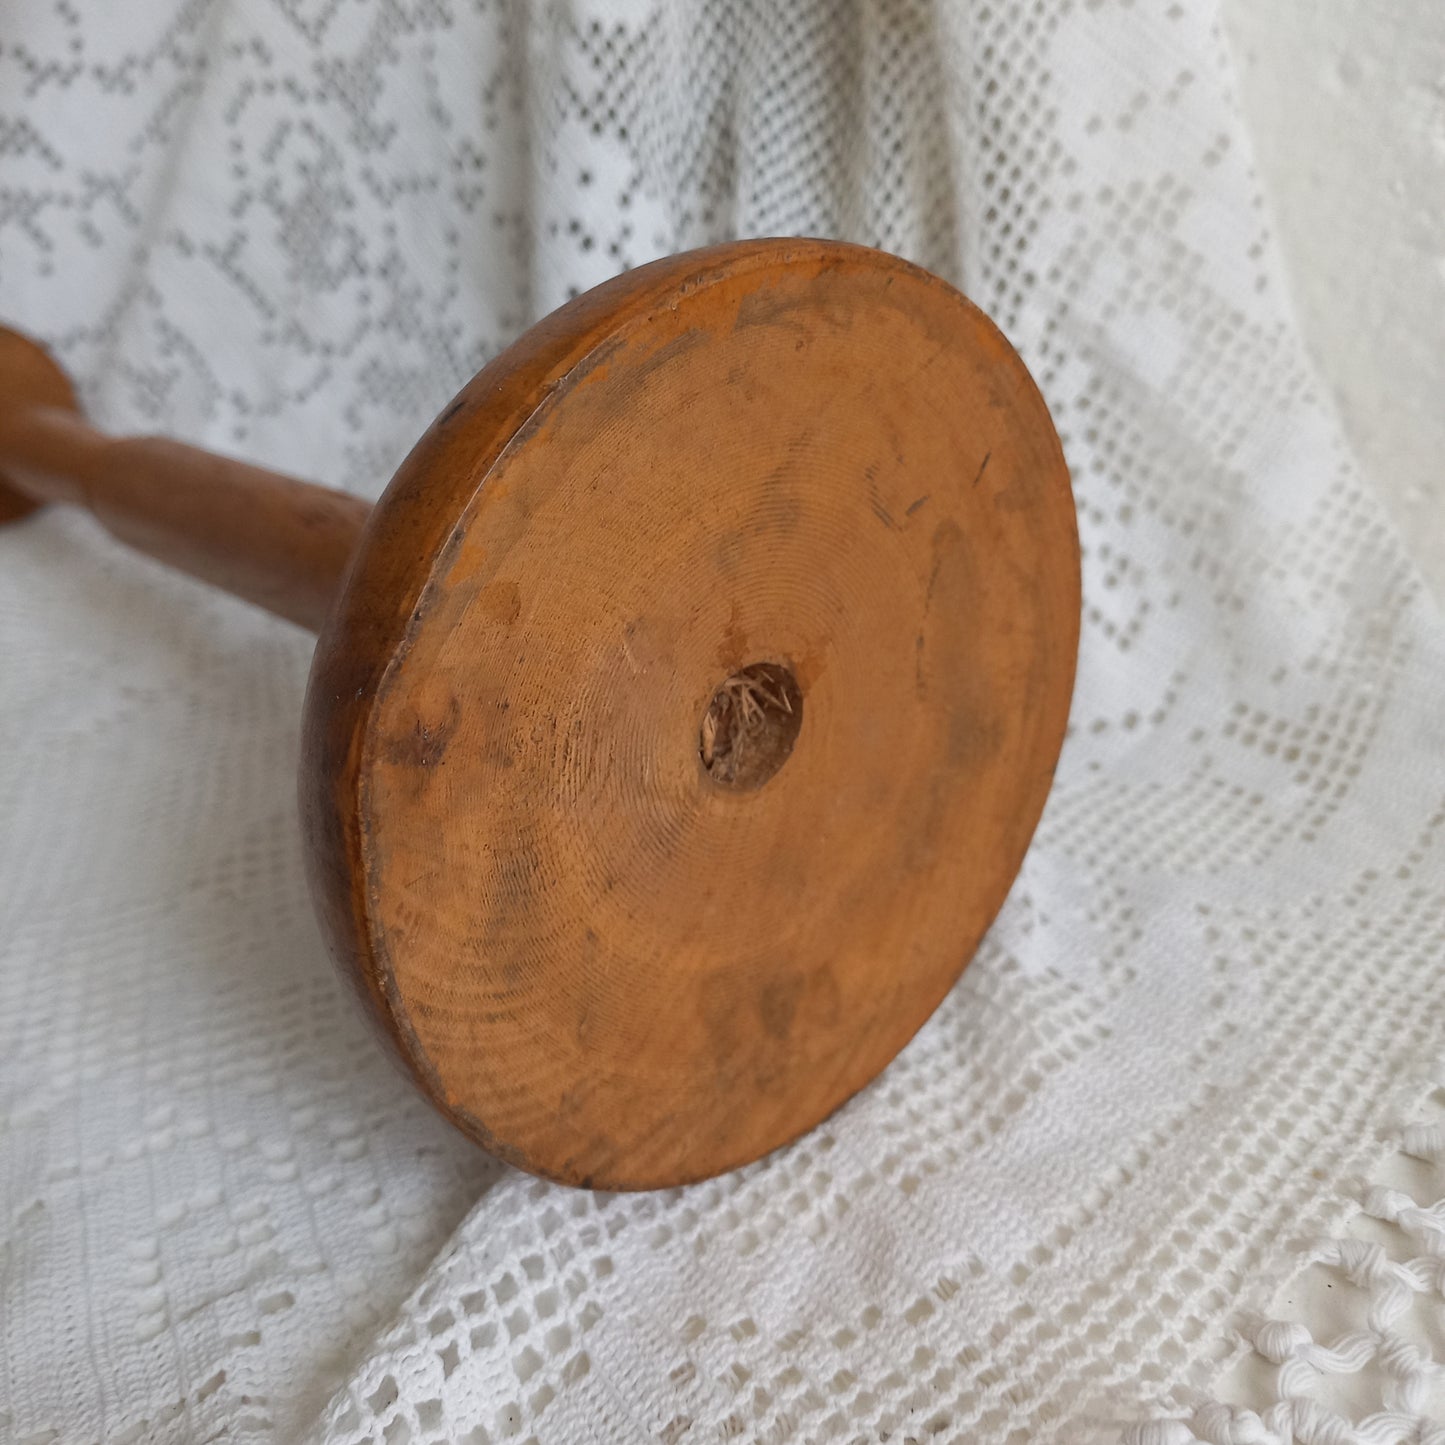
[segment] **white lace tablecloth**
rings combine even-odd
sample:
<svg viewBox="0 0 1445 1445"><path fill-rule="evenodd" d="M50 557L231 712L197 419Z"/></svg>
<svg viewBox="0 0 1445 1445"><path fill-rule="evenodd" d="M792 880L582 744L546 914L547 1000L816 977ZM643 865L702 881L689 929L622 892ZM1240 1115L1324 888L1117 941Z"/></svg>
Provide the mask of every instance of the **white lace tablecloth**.
<svg viewBox="0 0 1445 1445"><path fill-rule="evenodd" d="M324 957L302 882L292 780L309 638L119 550L82 517L50 514L0 534L0 1439L11 1441L869 1440L1442 1441L1435 1361L1445 1354L1445 1125L1445 629L1342 443L1296 340L1213 0L998 0L503 4L458 0L12 0L0 22L0 313L55 347L100 425L165 432L371 495L457 385L531 319L627 264L733 234L838 234L901 252L959 281L1019 346L1053 407L1075 478L1085 558L1085 630L1073 723L1052 801L1009 904L961 984L892 1069L822 1129L759 1165L687 1190L623 1198L564 1191L494 1165L430 1114L378 1056Z"/></svg>

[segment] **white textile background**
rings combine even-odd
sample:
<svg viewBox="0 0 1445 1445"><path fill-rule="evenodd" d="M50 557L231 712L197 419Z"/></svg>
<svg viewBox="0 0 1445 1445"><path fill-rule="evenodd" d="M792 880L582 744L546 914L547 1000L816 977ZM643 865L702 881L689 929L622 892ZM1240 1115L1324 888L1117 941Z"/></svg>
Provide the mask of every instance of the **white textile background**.
<svg viewBox="0 0 1445 1445"><path fill-rule="evenodd" d="M1085 555L1085 630L1074 716L1054 796L1010 903L957 989L884 1078L807 1139L749 1169L691 1189L624 1198L565 1191L492 1164L436 1119L382 1061L325 960L301 877L292 780L309 638L122 552L82 517L49 513L0 536L0 1440L19 1441L925 1440L1366 1441L1445 1439L1431 1388L1445 1324L1445 1131L1429 1113L1445 1069L1445 630L1320 402L1289 315L1213 0L961 0L516 4L447 0L15 0L0 16L0 314L54 346L102 426L167 433L372 495L449 394L528 321L627 264L733 234L837 234L901 252L961 283L1018 345L1052 406L1074 474ZM1354 1316L1325 1319L1297 1272L1315 1257Z"/></svg>

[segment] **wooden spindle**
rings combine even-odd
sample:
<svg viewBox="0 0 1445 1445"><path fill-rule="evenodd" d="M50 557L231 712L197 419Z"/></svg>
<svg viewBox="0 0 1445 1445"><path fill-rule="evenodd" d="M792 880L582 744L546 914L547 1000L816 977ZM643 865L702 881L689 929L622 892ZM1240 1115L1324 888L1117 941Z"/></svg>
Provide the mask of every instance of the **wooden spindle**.
<svg viewBox="0 0 1445 1445"><path fill-rule="evenodd" d="M91 427L76 412L68 383L47 355L14 331L0 332L0 474L12 492L11 514L26 510L24 503L62 502L88 508L115 537L167 564L242 597L313 631L319 630L335 598L371 507L359 498L291 478L160 437L111 438Z"/></svg>
<svg viewBox="0 0 1445 1445"><path fill-rule="evenodd" d="M423 435L374 510L356 499L163 439L106 438L79 418L66 377L37 345L9 332L0 339L0 521L47 501L83 505L130 545L320 632L306 705L300 789L311 893L332 952L393 1054L441 1112L478 1142L526 1169L574 1184L630 1189L682 1183L746 1163L812 1127L883 1069L945 995L1003 901L1042 809L1066 724L1079 628L1079 552L1067 470L1045 407L1020 360L985 317L942 281L889 255L839 243L777 239L718 247L643 266L567 304L482 370Z"/></svg>

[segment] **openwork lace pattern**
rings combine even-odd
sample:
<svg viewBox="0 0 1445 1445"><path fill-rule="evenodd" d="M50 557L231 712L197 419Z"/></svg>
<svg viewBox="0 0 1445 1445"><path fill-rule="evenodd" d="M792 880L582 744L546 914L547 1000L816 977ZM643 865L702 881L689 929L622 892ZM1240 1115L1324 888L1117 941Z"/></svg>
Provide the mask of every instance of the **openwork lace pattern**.
<svg viewBox="0 0 1445 1445"><path fill-rule="evenodd" d="M1404 1127L1392 1173L1406 1189L1377 1184L1365 1187L1349 1232L1314 1244L1306 1256L1309 1268L1290 1284L1290 1317L1242 1319L1238 1324L1239 1358L1225 1382L1229 1395L1269 1395L1274 1403L1257 1405L1203 1399L1187 1419L1151 1422L1128 1431L1129 1445L1360 1445L1439 1445L1445 1438L1445 1374L1441 1359L1440 1305L1445 1293L1445 1131L1440 1120L1443 1090L1431 1099L1433 1119ZM1436 1202L1422 1206L1415 1196L1428 1192Z"/></svg>
<svg viewBox="0 0 1445 1445"><path fill-rule="evenodd" d="M163 432L373 496L454 389L532 319L624 266L733 234L828 233L892 248L958 281L1022 350L1057 419L1075 482L1085 566L1084 636L1072 726L1048 809L1011 900L957 988L892 1069L820 1130L752 1168L684 1191L620 1198L565 1192L499 1168L452 1134L391 1074L326 965L302 883L291 774L309 640L116 549L77 516L43 515L0 539L0 1441L338 1441L1095 1441L1438 1441L1441 1327L1439 1133L1428 1112L1445 1024L1445 628L1340 439L1293 328L1213 0L570 0L28 0L0 24L0 310L56 348L100 425Z"/></svg>

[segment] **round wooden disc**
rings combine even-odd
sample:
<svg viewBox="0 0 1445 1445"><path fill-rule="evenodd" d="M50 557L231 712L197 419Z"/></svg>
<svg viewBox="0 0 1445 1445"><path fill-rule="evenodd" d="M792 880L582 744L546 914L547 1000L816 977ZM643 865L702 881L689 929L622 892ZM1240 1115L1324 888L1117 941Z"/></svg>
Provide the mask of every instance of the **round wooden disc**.
<svg viewBox="0 0 1445 1445"><path fill-rule="evenodd" d="M21 333L0 326L0 436L3 436L6 415L20 413L34 406L56 407L74 411L79 408L68 376L42 346ZM15 521L38 509L40 504L7 482L4 472L0 472L0 526Z"/></svg>
<svg viewBox="0 0 1445 1445"><path fill-rule="evenodd" d="M685 1183L752 1160L812 1127L881 1071L939 1004L1002 903L1040 814L1066 725L1080 620L1078 545L1067 469L1043 402L1017 356L982 313L940 280L889 255L835 243L781 240L718 247L640 268L563 308L481 373L419 443L379 505L313 671L302 787L315 891L337 954L409 1070L451 1119L490 1149L528 1170L573 1184L633 1189Z"/></svg>

